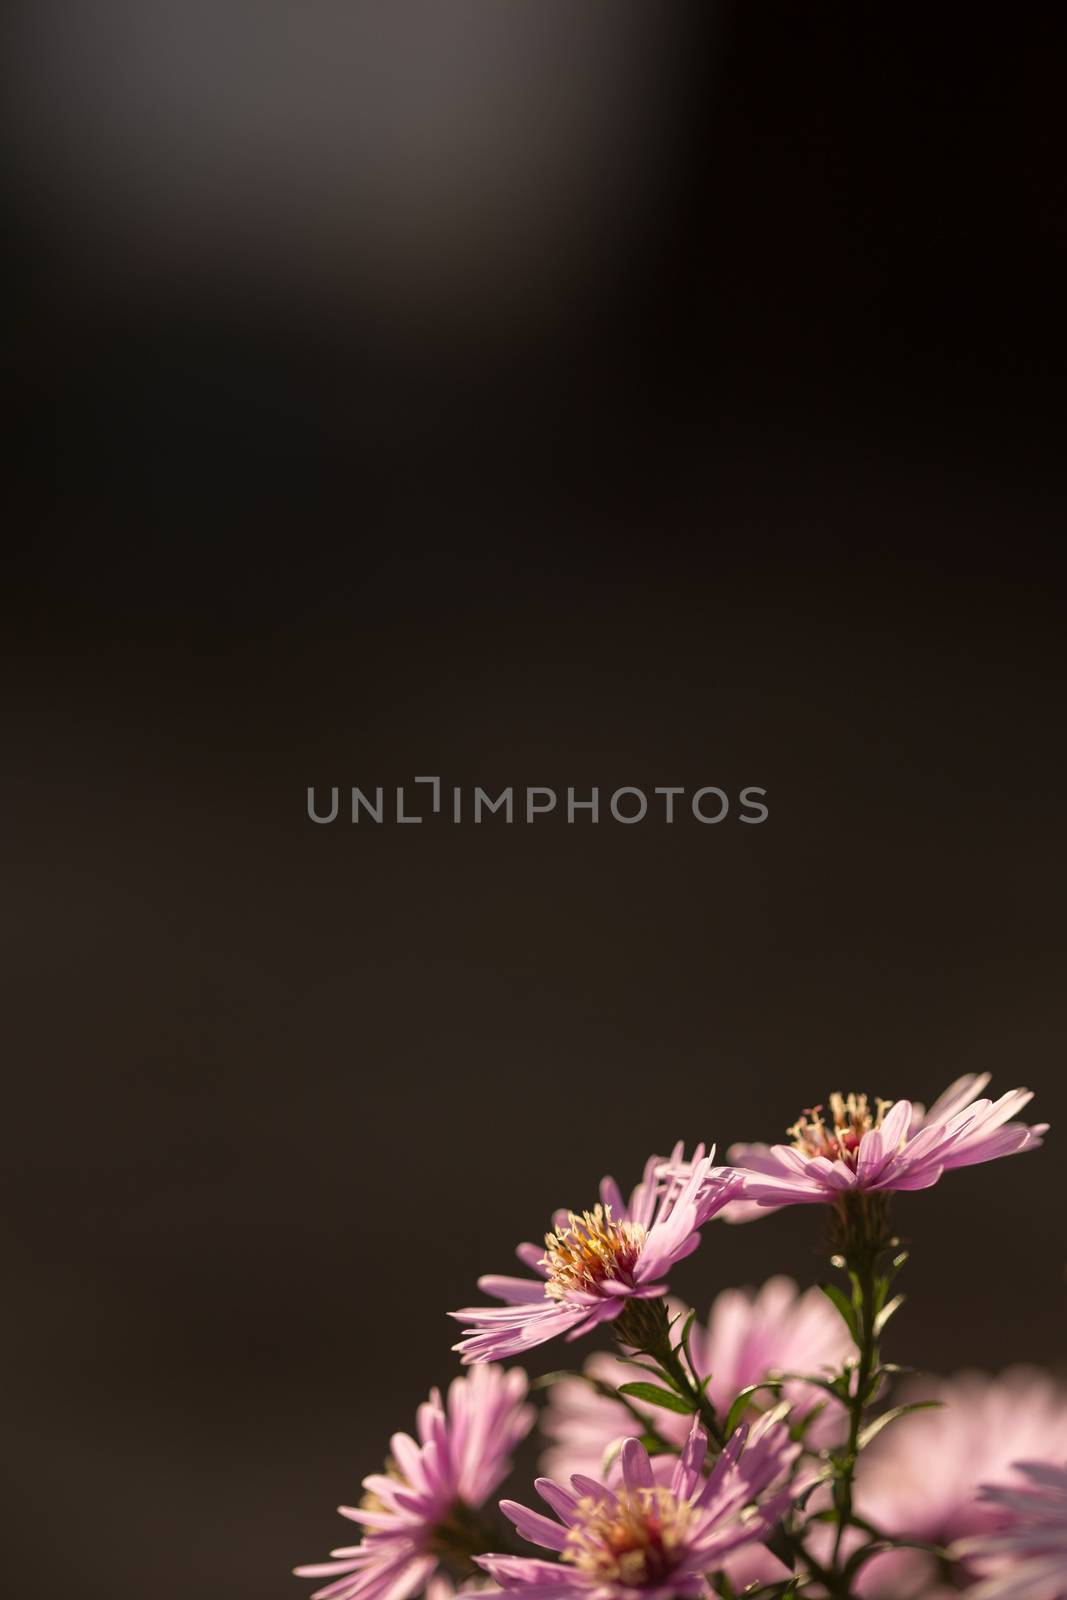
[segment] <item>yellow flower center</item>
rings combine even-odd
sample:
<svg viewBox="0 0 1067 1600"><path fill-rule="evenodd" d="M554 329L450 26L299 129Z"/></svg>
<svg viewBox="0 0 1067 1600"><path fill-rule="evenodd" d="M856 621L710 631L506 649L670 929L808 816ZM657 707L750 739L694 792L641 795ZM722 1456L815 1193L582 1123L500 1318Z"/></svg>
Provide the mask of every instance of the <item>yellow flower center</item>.
<svg viewBox="0 0 1067 1600"><path fill-rule="evenodd" d="M642 1224L627 1221L615 1222L611 1216L611 1208L598 1204L594 1209L580 1214L568 1213L568 1225L545 1235L546 1253L541 1263L547 1270L546 1295L560 1299L575 1290L591 1291L606 1278L619 1278L627 1282L647 1236Z"/></svg>
<svg viewBox="0 0 1067 1600"><path fill-rule="evenodd" d="M806 1158L823 1157L830 1161L841 1160L854 1169L860 1142L866 1133L881 1127L885 1114L892 1107L893 1101L877 1099L872 1113L866 1095L833 1093L829 1098L829 1121L824 1117L822 1105L809 1109L787 1131L791 1138L793 1147Z"/></svg>
<svg viewBox="0 0 1067 1600"><path fill-rule="evenodd" d="M376 1512L384 1512L390 1510L374 1491L366 1490L362 1496L359 1503L361 1509ZM393 1456L388 1456L385 1461L383 1467L383 1474L406 1488L409 1486Z"/></svg>
<svg viewBox="0 0 1067 1600"><path fill-rule="evenodd" d="M689 1503L681 1503L663 1486L630 1491L620 1490L616 1500L582 1499L576 1510L577 1519L568 1532L561 1558L601 1581L615 1581L635 1587L659 1582L672 1569L685 1538L691 1515Z"/></svg>

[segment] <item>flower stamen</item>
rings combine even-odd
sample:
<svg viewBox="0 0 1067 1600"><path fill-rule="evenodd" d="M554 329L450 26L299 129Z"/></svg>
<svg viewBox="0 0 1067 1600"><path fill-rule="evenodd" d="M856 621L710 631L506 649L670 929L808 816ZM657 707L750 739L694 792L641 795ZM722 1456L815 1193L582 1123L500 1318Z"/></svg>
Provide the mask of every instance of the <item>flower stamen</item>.
<svg viewBox="0 0 1067 1600"><path fill-rule="evenodd" d="M612 1220L611 1207L598 1204L591 1210L579 1214L568 1212L569 1225L545 1235L546 1254L541 1261L547 1272L546 1295L559 1299L565 1298L569 1292L595 1290L607 1277L632 1283L632 1272L646 1237L646 1229L637 1222Z"/></svg>
<svg viewBox="0 0 1067 1600"><path fill-rule="evenodd" d="M691 1505L677 1500L667 1487L621 1490L616 1497L600 1500L589 1497L579 1502L561 1554L563 1560L601 1581L617 1581L631 1587L658 1583L670 1572L685 1541L691 1516Z"/></svg>
<svg viewBox="0 0 1067 1600"><path fill-rule="evenodd" d="M823 1116L824 1108L820 1105L806 1110L794 1125L787 1129L794 1149L807 1159L821 1157L832 1162L840 1160L855 1170L860 1142L866 1134L881 1127L886 1113L892 1107L893 1101L877 1099L872 1113L866 1094L850 1094L846 1097L836 1091L829 1098L830 1121Z"/></svg>

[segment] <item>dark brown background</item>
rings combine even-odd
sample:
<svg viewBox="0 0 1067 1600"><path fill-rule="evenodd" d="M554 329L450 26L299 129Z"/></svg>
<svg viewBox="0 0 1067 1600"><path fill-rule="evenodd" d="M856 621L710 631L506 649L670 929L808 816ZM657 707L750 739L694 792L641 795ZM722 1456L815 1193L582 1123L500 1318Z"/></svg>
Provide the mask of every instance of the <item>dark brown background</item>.
<svg viewBox="0 0 1067 1600"><path fill-rule="evenodd" d="M446 1313L562 1203L585 1204L603 1170L631 1182L648 1151L685 1139L771 1136L834 1086L929 1099L964 1069L1039 1090L1039 1114L1063 1122L1063 123L1064 22L1050 9L930 20L929 7L514 5L69 4L37 0L10 8L7 189L15 236L16 383L26 490L2 598L11 690L4 740L8 1200L5 1257L7 1575L17 1593L106 1599L300 1595L286 1569L347 1537L334 1515L428 1387L454 1372ZM1055 1136L1043 1154L961 1174L899 1208L915 1251L892 1353L939 1369L1061 1359L1065 1312L1062 1165ZM461 785L765 784L769 824L315 828L304 819L305 785L394 783L432 772ZM714 1229L678 1283L703 1308L721 1284L820 1271L818 1217L795 1211L745 1230Z"/></svg>

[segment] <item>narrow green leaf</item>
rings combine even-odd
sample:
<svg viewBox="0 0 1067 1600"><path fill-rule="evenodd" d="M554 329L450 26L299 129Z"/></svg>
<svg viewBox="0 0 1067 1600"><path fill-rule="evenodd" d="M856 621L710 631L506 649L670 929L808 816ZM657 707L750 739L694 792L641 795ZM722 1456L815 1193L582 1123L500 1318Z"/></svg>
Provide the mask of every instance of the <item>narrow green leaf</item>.
<svg viewBox="0 0 1067 1600"><path fill-rule="evenodd" d="M631 1358L619 1358L634 1366L667 1385L678 1393L684 1393L672 1376L657 1366Z"/></svg>
<svg viewBox="0 0 1067 1600"><path fill-rule="evenodd" d="M699 1382L699 1377L693 1362L689 1344L691 1331L695 1317L695 1310L691 1310L687 1316L682 1331L677 1348L683 1354L694 1382Z"/></svg>
<svg viewBox="0 0 1067 1600"><path fill-rule="evenodd" d="M806 1508L808 1500L814 1492L832 1476L832 1470L829 1466L819 1470L811 1479L807 1480L805 1486L794 1502L795 1508L799 1511Z"/></svg>
<svg viewBox="0 0 1067 1600"><path fill-rule="evenodd" d="M803 1443L805 1436L815 1422L826 1411L827 1401L819 1401L802 1415L793 1419L790 1424L790 1437L793 1442Z"/></svg>
<svg viewBox="0 0 1067 1600"><path fill-rule="evenodd" d="M855 1308L849 1299L837 1285L830 1283L822 1283L818 1286L838 1311L845 1323L854 1342L858 1342L857 1333L857 1324Z"/></svg>
<svg viewBox="0 0 1067 1600"><path fill-rule="evenodd" d="M661 1388L653 1384L636 1382L619 1386L618 1393L679 1414L691 1414L695 1408L692 1402L673 1391Z"/></svg>
<svg viewBox="0 0 1067 1600"><path fill-rule="evenodd" d="M781 1375L784 1381L803 1383L823 1391L846 1404L850 1396L850 1379L854 1366L832 1379L825 1379L806 1374L787 1372Z"/></svg>
<svg viewBox="0 0 1067 1600"><path fill-rule="evenodd" d="M763 1382L750 1385L742 1389L733 1400L723 1425L723 1437L729 1439L740 1422L750 1400L758 1391L765 1390L776 1393L781 1391L782 1380L767 1380Z"/></svg>
<svg viewBox="0 0 1067 1600"><path fill-rule="evenodd" d="M897 1295L880 1309L874 1320L873 1327L874 1336L877 1338L886 1324L905 1301L905 1295Z"/></svg>
<svg viewBox="0 0 1067 1600"><path fill-rule="evenodd" d="M853 1511L850 1520L850 1525L857 1528L868 1535L869 1540L877 1540L885 1538L879 1529Z"/></svg>
<svg viewBox="0 0 1067 1600"><path fill-rule="evenodd" d="M902 1417L916 1411L939 1408L943 1402L934 1400L909 1403L895 1407L884 1413L869 1424L861 1432L857 1441L857 1449L862 1450L887 1426Z"/></svg>
<svg viewBox="0 0 1067 1600"><path fill-rule="evenodd" d="M874 1557L892 1550L909 1549L919 1550L935 1559L939 1564L952 1566L954 1559L950 1551L932 1544L898 1537L888 1538L884 1535L877 1535L851 1555L845 1566L843 1576L850 1581L865 1563Z"/></svg>

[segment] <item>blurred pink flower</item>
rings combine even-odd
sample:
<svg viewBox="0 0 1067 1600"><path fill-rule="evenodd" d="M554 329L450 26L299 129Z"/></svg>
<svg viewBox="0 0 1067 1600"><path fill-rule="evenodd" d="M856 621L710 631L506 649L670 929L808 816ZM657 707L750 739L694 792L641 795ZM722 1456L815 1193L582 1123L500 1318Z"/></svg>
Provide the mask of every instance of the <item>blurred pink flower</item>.
<svg viewBox="0 0 1067 1600"><path fill-rule="evenodd" d="M450 1384L445 1407L438 1389L417 1409L417 1441L402 1432L392 1436L389 1470L363 1479L366 1495L360 1507L339 1507L340 1514L368 1529L359 1545L334 1550L330 1562L297 1567L297 1576L335 1579L316 1593L312 1600L403 1600L426 1589L438 1567L441 1528L452 1516L478 1510L510 1470L512 1452L533 1425L534 1410L524 1403L527 1387L526 1373L487 1365Z"/></svg>
<svg viewBox="0 0 1067 1600"><path fill-rule="evenodd" d="M699 1375L712 1374L707 1393L715 1406L723 1415L741 1389L786 1371L823 1375L827 1369L838 1370L853 1346L840 1316L817 1287L800 1294L793 1280L774 1276L757 1291L725 1290L713 1302L707 1329L694 1322L688 1345ZM540 1426L554 1443L542 1457L543 1470L551 1477L564 1478L576 1473L601 1477L606 1452L634 1429L634 1417L622 1402L601 1394L581 1378L567 1378L553 1384ZM583 1371L614 1388L643 1375L611 1354L597 1352L586 1361ZM672 1443L680 1446L689 1431L690 1418L664 1410L653 1412L656 1429ZM800 1415L826 1397L812 1385L788 1382L783 1393ZM823 1445L840 1424L841 1408L833 1403L813 1425L812 1439ZM758 1399L765 1406L772 1397L765 1394ZM657 1471L666 1457L654 1458Z"/></svg>
<svg viewBox="0 0 1067 1600"><path fill-rule="evenodd" d="M830 1095L828 1119L820 1106L805 1112L789 1130L791 1144L740 1144L730 1147L729 1160L743 1173L744 1187L739 1201L725 1214L733 1221L749 1220L760 1211L798 1203L830 1203L850 1193L924 1189L936 1183L944 1172L1039 1147L1048 1124L1029 1126L1011 1119L1033 1098L1030 1091L1016 1088L995 1101L977 1098L990 1079L988 1074L961 1076L927 1111L909 1101L877 1101L872 1111L865 1095ZM687 1170L683 1165L667 1169L678 1178Z"/></svg>
<svg viewBox="0 0 1067 1600"><path fill-rule="evenodd" d="M654 1600L685 1600L710 1594L705 1574L720 1567L731 1552L768 1532L788 1506L792 1492L784 1480L798 1452L783 1423L765 1417L750 1431L740 1427L705 1477L703 1467L708 1438L695 1421L668 1484L656 1483L647 1451L637 1439L627 1439L621 1450L621 1482L616 1490L578 1474L568 1489L549 1479L538 1479L537 1490L558 1521L508 1500L500 1505L523 1537L559 1555L559 1561L497 1555L478 1558L503 1592L525 1594L528 1600L632 1600L636 1593Z"/></svg>
<svg viewBox="0 0 1067 1600"><path fill-rule="evenodd" d="M586 1213L557 1212L543 1250L532 1244L519 1245L516 1254L539 1277L524 1278L489 1275L478 1279L481 1290L506 1303L499 1307L472 1307L449 1314L468 1325L456 1349L467 1363L505 1359L561 1335L574 1339L602 1322L617 1319L629 1300L662 1297L668 1288L663 1275L700 1244L699 1230L739 1188L740 1180L731 1170L713 1167L714 1150L707 1156L699 1145L681 1178L663 1176L666 1165L682 1166L683 1146L678 1145L669 1164L657 1157L650 1158L627 1206L613 1178L602 1179L599 1204Z"/></svg>
<svg viewBox="0 0 1067 1600"><path fill-rule="evenodd" d="M1001 1531L965 1541L958 1553L973 1557L983 1570L991 1564L993 1574L971 1591L972 1600L1064 1600L1067 1595L1067 1465L1028 1461L1016 1463L1017 1484L1010 1487L983 1485L982 1500L1001 1524Z"/></svg>
<svg viewBox="0 0 1067 1600"><path fill-rule="evenodd" d="M856 1487L856 1510L887 1534L948 1547L971 1536L993 1532L999 1523L996 1503L979 1495L980 1485L1019 1482L1018 1461L1061 1462L1067 1454L1067 1392L1038 1370L1018 1368L996 1379L969 1373L948 1381L913 1382L901 1393L901 1400L934 1399L944 1402L941 1409L919 1412L892 1425L861 1455ZM899 1551L877 1557L862 1570L861 1593L884 1600L925 1599L937 1590L933 1560L920 1552Z"/></svg>

